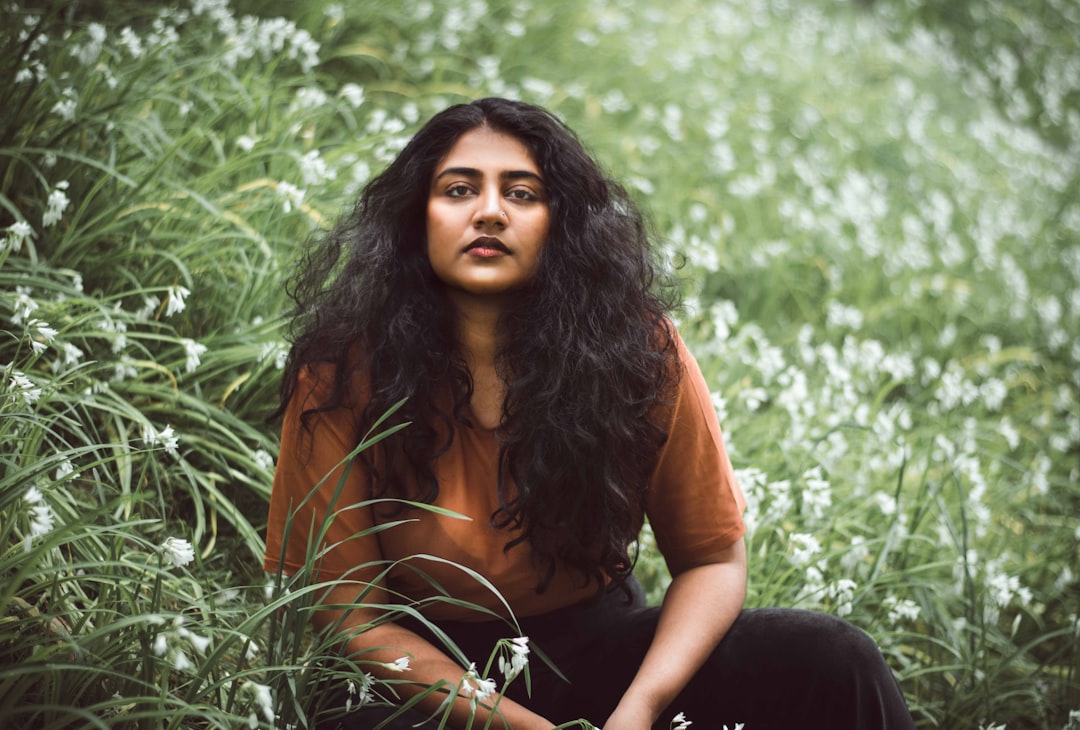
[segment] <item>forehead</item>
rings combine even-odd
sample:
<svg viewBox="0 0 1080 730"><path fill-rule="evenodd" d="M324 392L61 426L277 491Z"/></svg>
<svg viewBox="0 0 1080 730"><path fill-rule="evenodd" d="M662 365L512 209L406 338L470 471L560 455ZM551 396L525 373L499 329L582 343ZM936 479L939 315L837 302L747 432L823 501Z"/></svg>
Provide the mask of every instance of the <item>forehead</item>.
<svg viewBox="0 0 1080 730"><path fill-rule="evenodd" d="M450 168L469 168L481 172L515 170L531 171L539 175L539 168L525 144L516 137L484 127L480 127L462 134L446 155L436 166L435 173Z"/></svg>

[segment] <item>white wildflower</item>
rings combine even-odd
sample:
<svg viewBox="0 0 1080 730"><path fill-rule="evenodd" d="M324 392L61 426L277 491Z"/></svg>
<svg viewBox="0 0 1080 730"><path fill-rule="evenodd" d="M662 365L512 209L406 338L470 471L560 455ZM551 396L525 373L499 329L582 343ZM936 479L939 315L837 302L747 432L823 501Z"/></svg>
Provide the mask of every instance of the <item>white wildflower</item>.
<svg viewBox="0 0 1080 730"><path fill-rule="evenodd" d="M803 494L803 507L813 518L818 520L823 519L827 511L831 506L831 487L829 481L823 478L821 468L815 467L803 474L806 484Z"/></svg>
<svg viewBox="0 0 1080 730"><path fill-rule="evenodd" d="M408 656L404 656L392 662L382 664L386 669L397 672L402 672L410 669L410 660Z"/></svg>
<svg viewBox="0 0 1080 730"><path fill-rule="evenodd" d="M739 393L739 397L743 400L748 411L753 412L758 410L768 399L768 395L764 388L757 387L743 389Z"/></svg>
<svg viewBox="0 0 1080 730"><path fill-rule="evenodd" d="M54 529L54 515L50 506L45 502L43 494L37 487L31 485L23 495L23 501L29 506L30 518L30 533L24 541L24 548L28 550L33 539L45 536Z"/></svg>
<svg viewBox="0 0 1080 730"><path fill-rule="evenodd" d="M54 474L54 482L60 482L64 480L69 476L75 472L75 467L68 459L64 459L59 466Z"/></svg>
<svg viewBox="0 0 1080 730"><path fill-rule="evenodd" d="M190 670L195 668L194 664L182 650L175 649L172 655L172 665L175 670L181 672Z"/></svg>
<svg viewBox="0 0 1080 730"><path fill-rule="evenodd" d="M124 27L120 33L119 43L128 53L134 59L139 59L143 54L143 48L141 38L129 27Z"/></svg>
<svg viewBox="0 0 1080 730"><path fill-rule="evenodd" d="M201 655L205 654L211 642L211 638L201 636L179 625L176 630L178 635L189 643L195 651Z"/></svg>
<svg viewBox="0 0 1080 730"><path fill-rule="evenodd" d="M259 467L268 471L274 469L274 459L268 452L262 449L257 449L252 455L255 462Z"/></svg>
<svg viewBox="0 0 1080 730"><path fill-rule="evenodd" d="M190 373L195 371L201 363L201 356L207 352L208 347L188 338L182 338L181 343L185 350L185 372Z"/></svg>
<svg viewBox="0 0 1080 730"><path fill-rule="evenodd" d="M238 148L245 152L250 152L258 142L257 138L249 135L242 135L236 139L236 144Z"/></svg>
<svg viewBox="0 0 1080 730"><path fill-rule="evenodd" d="M849 615L853 612L853 605L854 591L857 586L855 582L849 579L840 579L835 583L830 585L827 592L830 597L836 601L836 607L835 612L837 616L842 617Z"/></svg>
<svg viewBox="0 0 1080 730"><path fill-rule="evenodd" d="M137 369L133 366L132 361L129 357L125 356L114 365L114 373L111 379L114 382L122 382L128 379L135 378L138 374Z"/></svg>
<svg viewBox="0 0 1080 730"><path fill-rule="evenodd" d="M363 104L365 92L362 87L354 83L345 83L339 92L340 96L354 108L358 108Z"/></svg>
<svg viewBox="0 0 1080 730"><path fill-rule="evenodd" d="M104 332L111 333L117 336L113 338L111 348L114 353L120 353L127 345L126 330L127 332L127 323L113 320L102 320L97 323L97 328Z"/></svg>
<svg viewBox="0 0 1080 730"><path fill-rule="evenodd" d="M684 712L678 712L672 719L670 724L671 730L687 730L689 726L694 723L685 717Z"/></svg>
<svg viewBox="0 0 1080 730"><path fill-rule="evenodd" d="M1008 389L1004 382L996 378L992 378L978 386L979 393L983 400L985 407L990 411L996 411L1000 410L1008 393Z"/></svg>
<svg viewBox="0 0 1080 730"><path fill-rule="evenodd" d="M529 652L528 643L528 637L516 637L507 644L510 650L509 658L500 654L499 661L499 670L505 677L508 682L514 679L525 667L528 663L528 656Z"/></svg>
<svg viewBox="0 0 1080 730"><path fill-rule="evenodd" d="M461 695L470 698L470 703L474 711L478 704L487 702L497 690L497 686L494 680L481 678L477 671L475 663L472 663L461 681Z"/></svg>
<svg viewBox="0 0 1080 730"><path fill-rule="evenodd" d="M13 313L10 320L15 324L20 324L39 308L38 304L30 295L31 290L27 287L16 287L16 293L13 305Z"/></svg>
<svg viewBox="0 0 1080 730"><path fill-rule="evenodd" d="M42 388L38 387L29 377L17 370L12 370L9 382L9 387L16 399L21 397L26 405L30 405L39 400L42 394Z"/></svg>
<svg viewBox="0 0 1080 730"><path fill-rule="evenodd" d="M90 23L87 27L87 34L89 37L85 44L77 44L73 46L70 52L72 56L79 60L82 65L88 66L94 63L98 58L101 52L107 36L105 27L99 23Z"/></svg>
<svg viewBox="0 0 1080 730"><path fill-rule="evenodd" d="M55 103L50 111L58 116L65 121L74 121L77 105L77 94L73 88L67 88L62 91L62 98Z"/></svg>
<svg viewBox="0 0 1080 730"><path fill-rule="evenodd" d="M35 354L40 355L46 350L46 345L54 340L59 331L49 326L44 321L33 319L27 323L27 328L36 331L36 338L32 337L30 343L31 347Z"/></svg>
<svg viewBox="0 0 1080 730"><path fill-rule="evenodd" d="M305 191L285 181L277 183L277 192L283 199L283 209L285 213L291 212L295 206L298 210L304 200Z"/></svg>
<svg viewBox="0 0 1080 730"><path fill-rule="evenodd" d="M822 550L820 543L813 535L799 533L795 533L790 536L789 540L792 550L792 561L797 565L805 565Z"/></svg>
<svg viewBox="0 0 1080 730"><path fill-rule="evenodd" d="M354 703L353 696L356 696L356 704L361 707L371 702L374 697L372 690L374 679L370 673L361 673L359 680L360 682L359 686L352 680L347 681L347 686L348 696L346 700L346 712L351 711Z"/></svg>
<svg viewBox="0 0 1080 730"><path fill-rule="evenodd" d="M42 227L50 227L60 221L63 213L69 205L70 201L65 191L69 188L69 184L66 180L58 182L56 186L49 195L47 201L47 208L43 216Z"/></svg>
<svg viewBox="0 0 1080 730"><path fill-rule="evenodd" d="M155 296L145 296L143 299L143 306L135 312L135 317L139 319L151 319L161 303L159 298Z"/></svg>
<svg viewBox="0 0 1080 730"><path fill-rule="evenodd" d="M885 599L884 604L887 609L887 615L889 623L894 626L898 624L902 621L915 621L919 618L921 611L918 605L909 599L900 599L894 595L890 595Z"/></svg>
<svg viewBox="0 0 1080 730"><path fill-rule="evenodd" d="M189 296L191 292L186 287L180 286L170 286L167 291L167 295L165 316L170 317L183 311L186 306L185 298Z"/></svg>
<svg viewBox="0 0 1080 730"><path fill-rule="evenodd" d="M9 249L14 252L19 252L25 241L32 239L34 233L32 227L24 221L17 221L6 229L8 235L0 240L0 252Z"/></svg>
<svg viewBox="0 0 1080 730"><path fill-rule="evenodd" d="M182 567L193 561L195 556L194 550L192 545L188 540L180 538L168 537L159 549L166 563L178 567Z"/></svg>
<svg viewBox="0 0 1080 730"><path fill-rule="evenodd" d="M842 567L848 572L854 571L866 561L870 553L864 537L860 535L856 535L851 538L847 551L841 557L840 562Z"/></svg>
<svg viewBox="0 0 1080 730"><path fill-rule="evenodd" d="M275 720L272 692L269 686L247 680L242 687L250 694L257 709L268 723L273 724Z"/></svg>
<svg viewBox="0 0 1080 730"><path fill-rule="evenodd" d="M41 83L48 77L47 70L41 60L33 59L24 67L19 69L14 78L14 83L21 84L36 82Z"/></svg>
<svg viewBox="0 0 1080 730"><path fill-rule="evenodd" d="M166 428L159 432L154 429L152 425L146 424L143 430L143 439L149 447L161 445L167 453L173 456L178 456L178 447L179 439L171 425L167 425Z"/></svg>
<svg viewBox="0 0 1080 730"><path fill-rule="evenodd" d="M336 173L326 162L320 155L319 150L311 150L300 158L299 162L300 172L305 184L309 186L315 185L319 185L336 178Z"/></svg>
<svg viewBox="0 0 1080 730"><path fill-rule="evenodd" d="M890 517L896 514L898 507L897 499L894 495L881 491L873 493L872 498L876 503L881 512L886 516Z"/></svg>
<svg viewBox="0 0 1080 730"><path fill-rule="evenodd" d="M1030 603L1032 596L1031 591L1021 585L1018 577L998 572L991 572L987 579L987 589L991 601L999 607L1003 607L1007 605L1016 597L1023 606Z"/></svg>

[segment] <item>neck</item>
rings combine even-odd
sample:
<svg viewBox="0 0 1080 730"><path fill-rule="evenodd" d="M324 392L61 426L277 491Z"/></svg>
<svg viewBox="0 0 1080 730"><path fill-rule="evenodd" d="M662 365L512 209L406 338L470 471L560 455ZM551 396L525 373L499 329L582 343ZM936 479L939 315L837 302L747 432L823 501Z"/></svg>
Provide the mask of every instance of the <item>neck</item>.
<svg viewBox="0 0 1080 730"><path fill-rule="evenodd" d="M476 296L463 292L451 291L450 300L456 314L458 342L467 363L474 369L482 369L493 368L495 363L497 325L503 310L503 305L500 297Z"/></svg>

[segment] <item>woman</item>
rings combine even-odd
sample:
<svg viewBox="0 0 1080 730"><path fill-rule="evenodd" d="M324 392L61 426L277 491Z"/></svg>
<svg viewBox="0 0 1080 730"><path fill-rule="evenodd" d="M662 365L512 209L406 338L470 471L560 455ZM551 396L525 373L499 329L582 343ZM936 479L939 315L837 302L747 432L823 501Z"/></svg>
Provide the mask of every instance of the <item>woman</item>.
<svg viewBox="0 0 1080 730"><path fill-rule="evenodd" d="M751 729L821 723L833 728L911 727L911 716L881 655L865 635L837 619L808 612L742 609L746 570L742 496L727 458L702 374L670 323L642 217L621 187L605 177L570 130L544 110L518 102L488 98L450 108L431 119L388 168L367 186L354 211L311 254L293 286L299 313L283 391L282 443L270 510L265 569L293 574L314 554L317 580L338 582L324 594L316 623L343 632L349 650L386 678L406 681L405 696L440 682L466 690L452 706L452 726L465 727L472 712L483 727L491 700L424 621L386 619L387 604L413 603L460 647L464 657L482 666L498 640L515 637L508 615L557 671L534 658L529 685L518 679L499 702L493 727L546 728L582 717L607 730L665 728L677 711L704 727L743 722ZM634 543L647 516L673 578L661 608L646 608L632 573ZM348 463L348 457L385 412L407 399L382 427L410 423ZM451 510L467 519L388 500L409 500ZM431 693L420 706L436 712L446 693ZM325 536L311 529L336 512Z"/></svg>

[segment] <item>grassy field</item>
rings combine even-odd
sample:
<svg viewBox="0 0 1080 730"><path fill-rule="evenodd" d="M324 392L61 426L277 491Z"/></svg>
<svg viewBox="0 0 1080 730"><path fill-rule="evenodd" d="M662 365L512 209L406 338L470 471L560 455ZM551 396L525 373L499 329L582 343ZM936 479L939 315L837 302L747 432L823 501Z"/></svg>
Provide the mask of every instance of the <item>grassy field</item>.
<svg viewBox="0 0 1080 730"><path fill-rule="evenodd" d="M4 2L0 13L0 485L0 723L5 727L303 727L331 701L316 688L329 675L354 679L353 704L393 694L303 632L314 586L270 584L261 572L261 535L276 450L273 410L284 353L282 284L304 239L335 218L432 112L481 94L511 96L546 105L564 118L649 210L658 241L684 287L679 327L701 362L749 503L750 605L801 606L835 613L870 631L894 666L920 728L1080 728L1080 91L1070 86L1080 60L1059 39L1080 37L1080 18L1064 0L1048 1L1041 16L988 2L971 37L950 29L938 3L551 0L306 4L195 0L168 8ZM654 597L667 576L645 533L638 572Z"/></svg>

